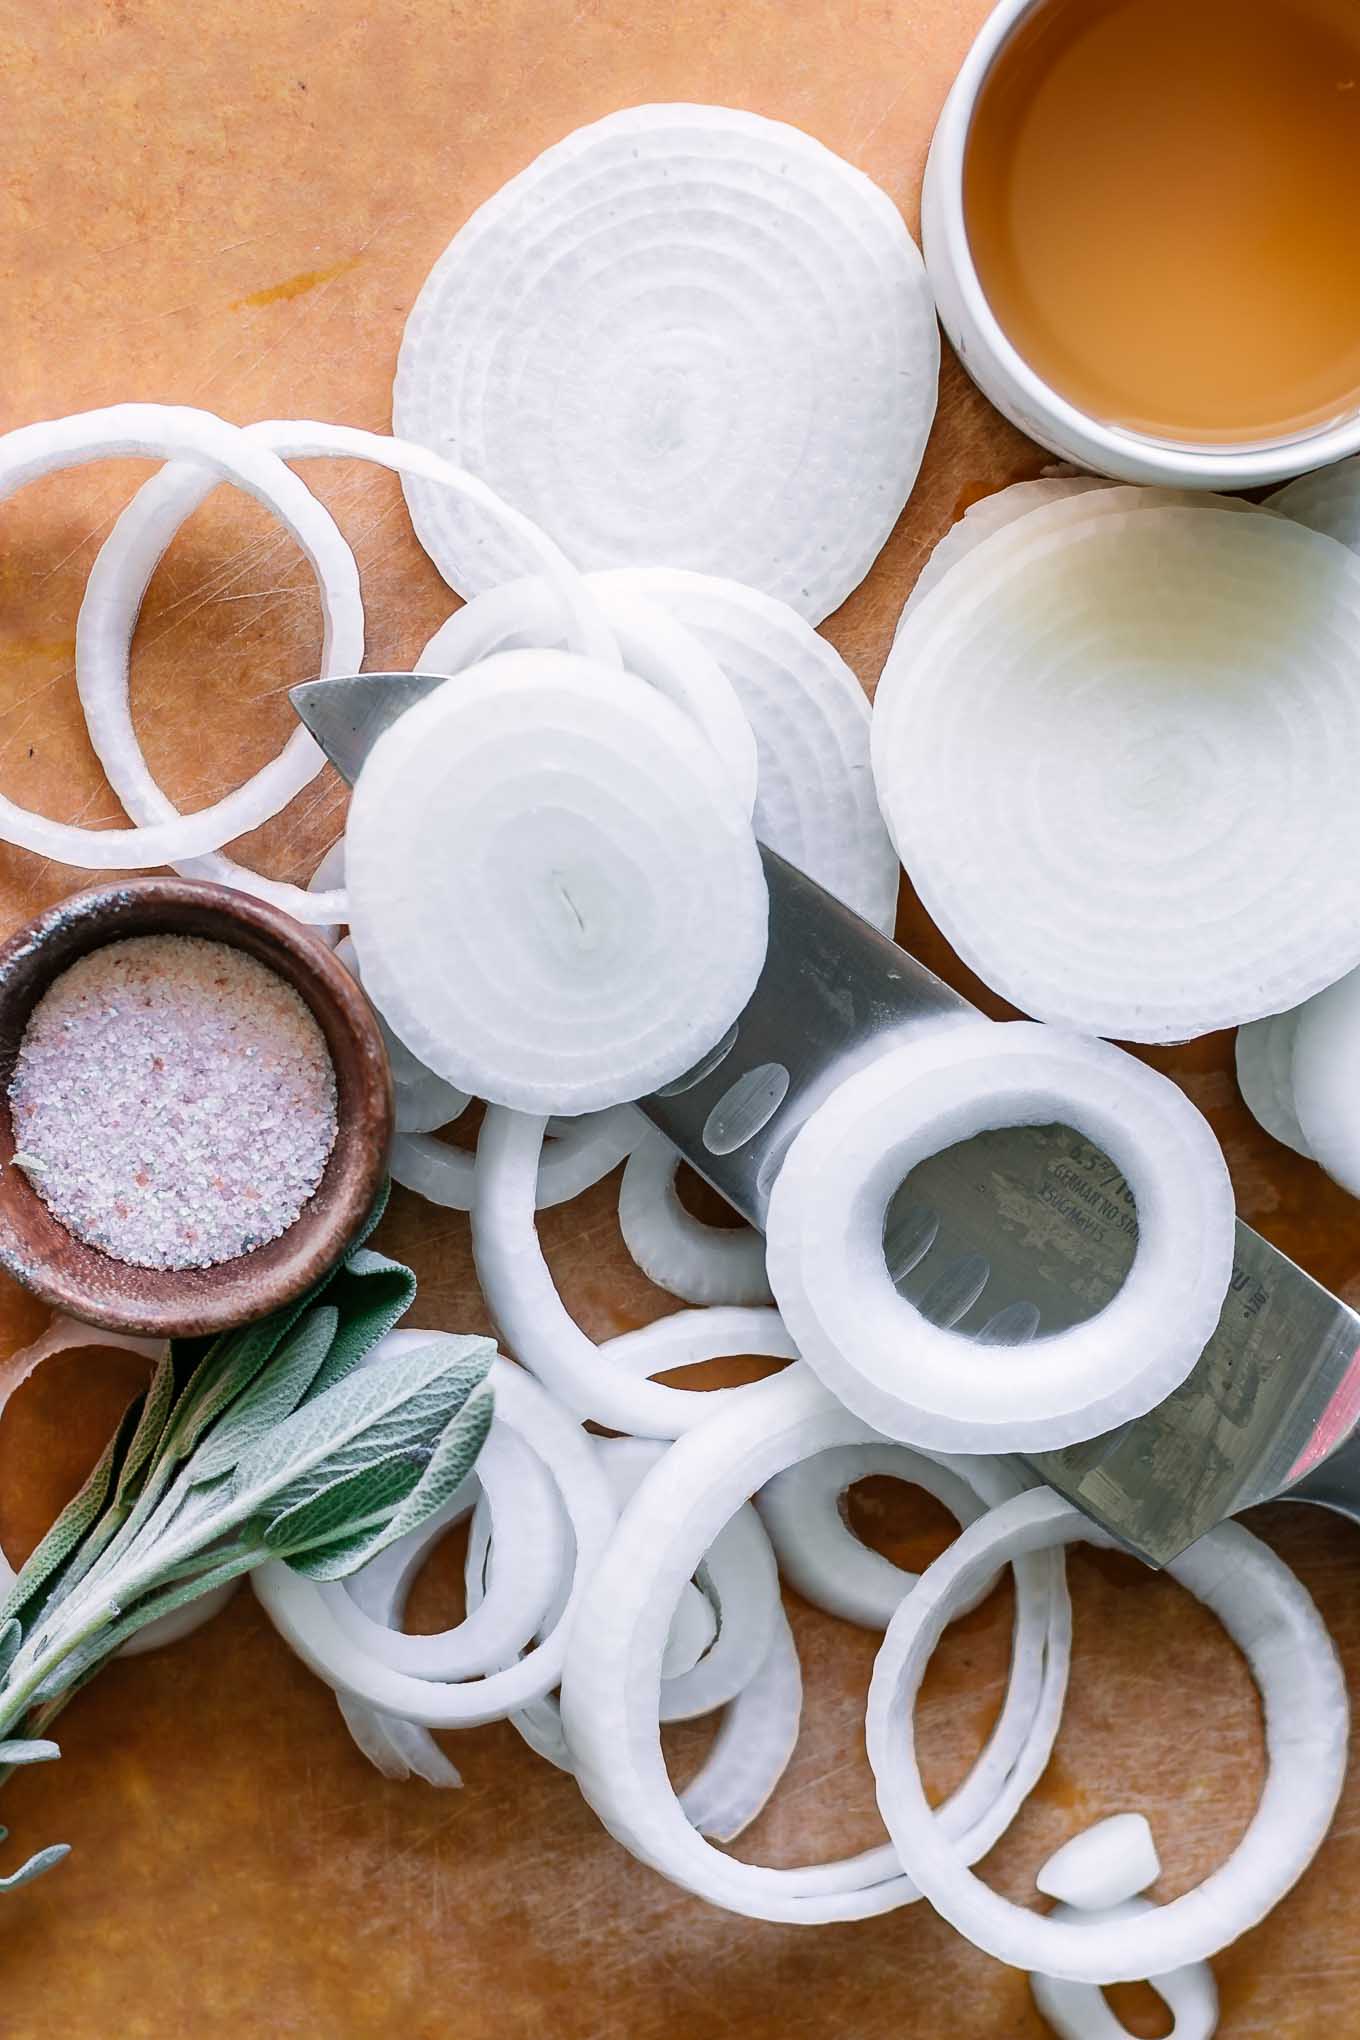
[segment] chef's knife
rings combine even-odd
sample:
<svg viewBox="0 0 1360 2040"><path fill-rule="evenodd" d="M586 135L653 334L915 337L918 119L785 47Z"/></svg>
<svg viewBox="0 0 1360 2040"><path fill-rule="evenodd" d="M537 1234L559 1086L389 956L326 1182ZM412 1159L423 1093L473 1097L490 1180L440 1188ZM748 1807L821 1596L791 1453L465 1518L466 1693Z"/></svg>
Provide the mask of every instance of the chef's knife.
<svg viewBox="0 0 1360 2040"><path fill-rule="evenodd" d="M1034 1469L1150 1564L1162 1566L1218 1521L1269 1498L1313 1501L1360 1520L1360 1317L1240 1221L1233 1274L1217 1330L1184 1385L1151 1413L1093 1440L1029 1460ZM774 1174L801 1122L836 1083L906 1029L976 1011L937 977L786 861L765 849L771 923L766 966L749 1004L723 1042L686 1075L639 1105L693 1167L752 1223L761 1226ZM1067 1128L1004 1129L953 1148L915 1169L889 1212L884 1248L901 1288L941 1321L1008 1340L1057 1331L1098 1311L1119 1286L1137 1239L1132 1198L1107 1158ZM443 683L438 675L367 674L308 683L290 690L294 709L344 777L352 784L374 742L401 713Z"/></svg>

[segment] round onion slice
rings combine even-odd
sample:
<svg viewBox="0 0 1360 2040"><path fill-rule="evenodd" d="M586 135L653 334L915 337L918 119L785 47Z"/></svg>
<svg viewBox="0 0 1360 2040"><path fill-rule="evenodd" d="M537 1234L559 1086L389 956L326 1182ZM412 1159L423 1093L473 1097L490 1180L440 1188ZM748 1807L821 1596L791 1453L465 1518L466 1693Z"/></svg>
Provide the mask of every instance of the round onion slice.
<svg viewBox="0 0 1360 2040"><path fill-rule="evenodd" d="M639 1097L685 1072L722 1035L749 999L765 955L768 904L756 840L714 757L687 718L653 689L565 652L525 651L497 654L403 715L372 748L355 789L346 840L351 926L368 994L419 1059L462 1090L526 1110L581 1113Z"/></svg>
<svg viewBox="0 0 1360 2040"><path fill-rule="evenodd" d="M630 1106L621 1106L561 1122L561 1130L544 1139L537 1174L534 1206L542 1210L570 1201L613 1171L645 1132L645 1124ZM474 1198L475 1156L470 1152L422 1135L398 1135L393 1142L388 1165L394 1181L444 1208L471 1212Z"/></svg>
<svg viewBox="0 0 1360 2040"><path fill-rule="evenodd" d="M1244 1655L1263 1697L1268 1775L1257 1810L1232 1856L1196 1889L1133 1920L1043 1917L994 1894L965 1864L927 1803L915 1752L913 1711L925 1668L957 1602L993 1575L999 1562L1080 1541L1114 1545L1091 1520L1046 1488L1020 1495L968 1528L926 1572L894 1616L874 1668L866 1735L883 1815L905 1870L941 1914L974 1944L1000 1961L1053 1976L1098 1984L1147 1978L1207 1958L1259 1922L1300 1877L1327 1833L1344 1781L1348 1731L1346 1684L1327 1633L1305 1589L1269 1549L1236 1524L1223 1524L1202 1537L1168 1567L1169 1574L1214 1612ZM588 1596L578 1637L589 1624Z"/></svg>
<svg viewBox="0 0 1360 2040"><path fill-rule="evenodd" d="M1341 543L1353 552L1360 553L1360 456L1355 456L1292 481L1269 498L1267 507Z"/></svg>
<svg viewBox="0 0 1360 2040"><path fill-rule="evenodd" d="M325 657L362 652L362 621L355 564L329 513L266 446L209 413L182 407L130 403L19 428L0 439L0 500L42 475L107 457L185 455L207 474L204 493L222 479L231 480L270 508L294 537L318 577L325 624ZM255 828L281 810L320 770L325 758L313 740L300 726L276 759L231 795L189 816L179 816L166 800L148 827L95 830L54 822L0 797L0 839L61 863L92 869L138 869L202 855ZM126 686L127 661L137 610L113 601L103 583L87 589L82 611L86 645L107 676L101 699ZM287 906L302 919L334 920L338 902L290 887Z"/></svg>
<svg viewBox="0 0 1360 2040"><path fill-rule="evenodd" d="M1235 1205L1226 1165L1208 1124L1176 1085L1112 1046L1024 1023L977 1021L933 1030L894 1049L841 1084L800 1129L775 1181L767 1218L767 1261L772 1288L799 1352L833 1392L878 1431L933 1451L1047 1451L1099 1433L1153 1408L1189 1374L1216 1325L1232 1268ZM990 1128L1055 1122L1071 1126L1102 1150L1123 1174L1137 1206L1138 1232L1134 1260L1120 1291L1095 1317L1026 1344L1023 1356L933 1323L895 1288L881 1243L888 1206L912 1167L936 1152Z"/></svg>
<svg viewBox="0 0 1360 2040"><path fill-rule="evenodd" d="M583 569L659 561L727 575L781 597L815 623L864 579L914 484L935 408L939 350L933 302L919 253L892 201L866 177L798 129L720 106L658 105L625 109L567 136L499 190L461 229L426 281L405 328L394 392L395 429L461 460L539 522ZM450 584L468 596L526 571L524 552L418 483L406 487L416 531Z"/></svg>
<svg viewBox="0 0 1360 2040"><path fill-rule="evenodd" d="M1235 1061L1238 1089L1249 1110L1267 1134L1307 1158L1311 1158L1311 1151L1299 1123L1293 1095L1293 1056L1301 1008L1243 1025L1236 1034Z"/></svg>
<svg viewBox="0 0 1360 2040"><path fill-rule="evenodd" d="M901 873L874 791L869 755L870 711L859 680L833 647L787 604L737 582L671 568L643 568L589 576L589 586L606 605L615 589L626 589L680 623L711 654L726 674L755 736L760 768L753 823L759 839L809 875L883 932L893 932Z"/></svg>
<svg viewBox="0 0 1360 2040"><path fill-rule="evenodd" d="M77 680L93 746L112 784L135 821L150 825L171 821L178 814L150 772L131 719L129 654L137 617L156 567L183 521L216 487L220 477L196 463L175 462L145 484L120 517L94 562L77 626ZM305 421L264 421L246 429L246 438L284 459L324 456L352 457L425 478L429 485L513 532L544 572L570 645L610 662L616 657L612 638L559 549L478 480L419 447L366 431ZM332 525L332 544L313 561L321 583L326 627L322 675L357 671L364 655L363 614L353 557ZM309 921L346 918L343 893L315 902L298 888L263 878L214 851L200 858L175 860L179 870L250 891ZM320 769L323 754L301 727L286 752L310 767L294 792Z"/></svg>
<svg viewBox="0 0 1360 2040"><path fill-rule="evenodd" d="M735 689L718 663L694 635L655 604L641 600L619 576L592 575L585 582L612 630L624 667L675 702L696 723L723 764L744 810L750 815L756 799L758 766L756 741ZM558 648L564 644L561 606L543 579L527 578L476 597L453 615L428 642L415 665L418 672L456 675L496 652L511 649Z"/></svg>
<svg viewBox="0 0 1360 2040"><path fill-rule="evenodd" d="M670 1614L680 1590L724 1525L752 1492L808 1454L844 1444L876 1442L873 1435L799 1368L753 1386L711 1422L686 1434L661 1459L636 1491L584 1596L572 1634L562 1686L562 1717L582 1790L610 1831L633 1853L697 1895L750 1917L811 1923L869 1916L909 1902L917 1895L887 1846L835 1863L780 1870L734 1861L711 1848L686 1817L667 1776L659 1732L661 1669ZM994 1844L1043 1770L1056 1734L1067 1669L1067 1607L1061 1572L1017 1568L1017 1618L1011 1682L990 1741L969 1778L937 1816L951 1847L974 1861ZM995 1494L1007 1491L1009 1476L999 1465L989 1471Z"/></svg>
<svg viewBox="0 0 1360 2040"><path fill-rule="evenodd" d="M1360 972L1353 972L1307 1002L1295 1019L1291 1073L1292 1099L1302 1136L1302 1151L1312 1155L1334 1180L1354 1196L1360 1196Z"/></svg>
<svg viewBox="0 0 1360 2040"><path fill-rule="evenodd" d="M544 1131L543 1120L493 1107L487 1111L478 1146L471 1232L476 1269L487 1307L507 1346L558 1400L577 1415L629 1434L667 1438L708 1420L750 1391L746 1387L707 1391L676 1389L647 1378L653 1374L727 1353L761 1353L793 1360L798 1356L776 1312L712 1311L679 1312L680 1325L670 1319L599 1348L575 1323L563 1305L543 1255L534 1224L534 1198ZM739 1320L738 1337L753 1343L704 1345L706 1330L723 1340L732 1336Z"/></svg>
<svg viewBox="0 0 1360 2040"><path fill-rule="evenodd" d="M1048 476L1016 483L983 497L966 511L937 542L921 570L904 607L895 629L895 637L907 616L961 559L998 531L1044 507L1117 485L1091 475Z"/></svg>
<svg viewBox="0 0 1360 2040"><path fill-rule="evenodd" d="M619 1198L620 1231L631 1256L652 1283L693 1304L755 1305L772 1300L765 1270L764 1239L750 1227L722 1228L699 1221L683 1205L675 1189L680 1157L660 1133L648 1133L633 1149L624 1171Z"/></svg>
<svg viewBox="0 0 1360 2040"><path fill-rule="evenodd" d="M926 1490L948 1509L961 1528L977 1518L986 1506L966 1477L947 1464L898 1445L883 1444L840 1447L803 1460L771 1480L757 1497L757 1506L787 1583L812 1604L835 1617L874 1631L884 1631L902 1598L918 1578L862 1543L841 1511L843 1498L854 1483L875 1475L887 1476Z"/></svg>
<svg viewBox="0 0 1360 2040"><path fill-rule="evenodd" d="M0 1419L12 1395L22 1386L45 1360L63 1352L92 1349L127 1350L157 1362L165 1349L164 1342L95 1328L66 1316L56 1315L39 1337L0 1364ZM240 1582L232 1581L149 1623L124 1644L117 1655L131 1658L169 1645L193 1633L221 1612ZM10 1590L18 1575L0 1549L0 1598Z"/></svg>
<svg viewBox="0 0 1360 2040"><path fill-rule="evenodd" d="M527 1655L482 1679L450 1684L410 1675L359 1644L342 1629L319 1586L274 1561L251 1574L253 1587L278 1631L309 1667L337 1690L390 1715L430 1728L474 1726L500 1719L549 1693L559 1682L567 1637L585 1584L597 1565L614 1524L614 1504L590 1441L574 1422L521 1370L498 1359L490 1372L496 1406L492 1429L501 1424L515 1432L543 1462L556 1485L576 1544L572 1573L558 1619Z"/></svg>
<svg viewBox="0 0 1360 2040"><path fill-rule="evenodd" d="M1289 1008L1360 960L1360 810L1347 767L1360 742L1360 562L1333 541L1251 508L1120 508L1111 489L1033 512L979 545L912 611L890 655L876 698L872 742L875 779L888 826L927 909L965 962L1022 1011L1121 1039L1173 1041Z"/></svg>
<svg viewBox="0 0 1360 2040"><path fill-rule="evenodd" d="M394 1090L395 1122L398 1133L428 1133L447 1127L459 1118L472 1099L427 1068L402 1042L379 1011L373 1008L388 1056ZM356 980L361 983L358 959L352 939L346 935L336 946L336 956Z"/></svg>
<svg viewBox="0 0 1360 2040"><path fill-rule="evenodd" d="M1161 1866L1150 1826L1144 1815L1132 1813L1110 1816L1079 1832L1049 1857L1036 1876L1036 1889L1076 1910L1102 1911L1145 1892L1161 1876Z"/></svg>

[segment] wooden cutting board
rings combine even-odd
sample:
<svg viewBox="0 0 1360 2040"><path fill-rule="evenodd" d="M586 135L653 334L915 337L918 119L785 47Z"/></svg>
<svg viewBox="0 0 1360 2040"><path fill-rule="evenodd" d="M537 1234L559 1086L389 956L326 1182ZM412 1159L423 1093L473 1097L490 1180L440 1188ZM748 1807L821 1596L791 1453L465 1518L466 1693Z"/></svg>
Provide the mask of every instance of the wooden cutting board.
<svg viewBox="0 0 1360 2040"><path fill-rule="evenodd" d="M309 415L383 429L402 321L431 263L470 210L542 147L581 122L642 99L720 100L800 123L882 182L912 223L931 124L986 0L241 0L210 10L166 0L17 0L0 23L7 112L0 219L0 427L131 397L206 405L234 420ZM287 1654L248 1592L191 1642L110 1669L62 1721L63 1762L16 1778L3 1797L11 1851L69 1839L76 1852L57 1873L0 1905L1 2040L456 2035L462 2040L796 2040L1040 2034L1024 1979L975 1954L923 1906L875 1922L811 1931L748 1923L704 1907L634 1863L601 1831L569 1780L536 1760L504 1724L448 1740L467 1783L461 1794L383 1781L350 1745L331 1696ZM1150 1812L1172 1896L1216 1863L1241 1832L1259 1787L1261 1736L1253 1688L1232 1647L1180 1590L1123 1561L1077 1553L1071 1566L1079 1640L1059 1756L989 1869L999 1887L1022 1899L1043 1856L1075 1827L1127 1806ZM185 528L156 579L135 646L133 702L152 766L183 805L214 799L281 745L291 723L283 689L316 670L320 618L308 572L267 515L224 490ZM34 486L5 508L0 566L0 791L90 825L121 819L84 736L72 678L74 618L89 562L144 464L103 464ZM1360 2033L1353 1909L1360 1874L1355 1791L1304 1884L1219 1965L1226 2035ZM804 1732L790 1776L742 1851L785 1864L877 1837L861 1720L875 1640L794 1607L808 1690ZM927 550L968 501L1043 464L950 367L921 483L879 566L827 629L871 690L898 610ZM1358 1208L1254 1127L1235 1096L1227 1037L1154 1058L1180 1079L1224 1139L1244 1215L1344 1295L1360 1295ZM19 1557L93 1455L138 1372L126 1355L55 1361L17 1394L0 1430L0 1536ZM402 666L453 604L413 540L391 478L352 463L306 469L352 542L363 572L372 665ZM1009 1612L1002 1594L951 1632L922 1711L931 1773L956 1779L999 1703ZM545 1223L552 1263L581 1322L600 1335L665 1308L621 1254L610 1183ZM1352 1673L1360 1673L1360 1541L1345 1523L1278 1507L1255 1522L1313 1589ZM464 1221L397 1196L385 1238L419 1270L425 1325L482 1329ZM247 847L276 875L305 876L338 830L344 799L328 777ZM905 1562L923 1563L946 1535L937 1515L882 1487L863 1500L867 1529ZM0 933L79 884L83 875L0 849ZM445 1560L422 1585L416 1620L435 1627L457 1618L455 1568ZM33 1337L44 1314L15 1290L0 1293L0 1356ZM903 936L964 990L976 990L909 902ZM1136 2033L1166 2030L1137 1991L1117 1994ZM697 1761L704 1730L674 1741L677 1777Z"/></svg>

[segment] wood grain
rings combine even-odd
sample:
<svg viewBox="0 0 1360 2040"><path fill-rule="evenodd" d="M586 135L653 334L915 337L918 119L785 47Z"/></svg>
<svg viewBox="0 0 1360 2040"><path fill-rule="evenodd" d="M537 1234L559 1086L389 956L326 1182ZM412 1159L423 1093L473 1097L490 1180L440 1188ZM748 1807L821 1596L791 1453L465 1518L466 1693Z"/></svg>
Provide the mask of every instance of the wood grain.
<svg viewBox="0 0 1360 2040"><path fill-rule="evenodd" d="M211 11L160 0L15 0L0 22L7 142L0 182L0 427L132 396L209 405L233 419L307 414L384 428L401 322L430 264L471 208L545 144L583 120L649 97L723 100L801 123L881 180L912 222L932 120L986 0L240 0ZM72 1840L71 1862L0 1908L0 2036L8 2040L395 2034L480 2040L787 2040L1038 2035L1024 1980L972 1952L922 1906L878 1922L810 1932L743 1923L682 1896L617 1849L564 1780L500 1725L453 1739L463 1793L384 1783L353 1750L328 1693L285 1653L247 1593L192 1643L111 1669L64 1719L62 1764L18 1777L4 1794L12 1848ZM1245 1669L1213 1625L1171 1585L1104 1557L1072 1559L1078 1638L1072 1695L1056 1762L990 1868L1001 1888L1024 1897L1041 1856L1076 1825L1129 1805L1150 1811L1173 1893L1207 1869L1242 1830L1260 1780L1259 1714ZM157 576L136 641L133 702L153 765L174 797L195 806L225 791L288 734L285 686L315 671L320 617L306 569L263 512L223 489L188 523ZM0 571L0 790L69 820L111 824L119 814L84 736L71 679L75 609L93 553L144 465L107 463L34 486L5 509ZM1315 1867L1270 1922L1219 1962L1226 2036L1360 2033L1350 1906L1360 1875L1355 1791ZM784 1863L877 1833L861 1730L873 1640L795 1608L809 1687L805 1730L790 1778L742 1850ZM921 485L876 570L828 628L870 689L924 553L967 500L1042 465L950 366ZM1244 1215L1343 1294L1360 1301L1357 1207L1254 1128L1236 1098L1225 1037L1154 1057L1184 1084L1224 1138ZM0 1532L16 1557L95 1449L136 1373L126 1354L55 1361L17 1394L0 1429ZM402 665L453 605L410 535L395 482L351 463L310 463L305 472L340 520L362 565L372 665ZM975 1749L1002 1689L1008 1612L1000 1595L950 1635L924 1707L931 1770L945 1784ZM665 1307L621 1256L608 1185L547 1222L550 1257L583 1324L600 1334ZM1356 1532L1311 1512L1274 1509L1257 1522L1316 1593L1350 1671L1360 1671ZM387 1237L420 1271L424 1323L481 1328L464 1222L397 1198ZM340 826L342 794L326 779L245 848L275 875L303 877ZM84 876L0 849L0 935ZM945 1534L937 1517L886 1490L864 1502L882 1542L920 1558ZM43 1314L11 1291L0 1296L0 1353L31 1339ZM962 989L975 990L907 900L903 934ZM438 1625L457 1607L449 1562L423 1581L417 1617ZM1163 2031L1137 1994L1121 1998L1138 2033ZM673 1744L677 1776L697 1760L697 1731Z"/></svg>

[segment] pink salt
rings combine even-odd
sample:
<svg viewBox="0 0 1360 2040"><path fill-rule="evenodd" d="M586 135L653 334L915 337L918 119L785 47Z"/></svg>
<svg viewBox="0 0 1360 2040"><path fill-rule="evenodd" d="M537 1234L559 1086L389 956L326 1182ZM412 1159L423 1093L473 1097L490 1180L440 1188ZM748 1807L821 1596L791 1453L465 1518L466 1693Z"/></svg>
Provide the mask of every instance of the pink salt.
<svg viewBox="0 0 1360 2040"><path fill-rule="evenodd" d="M260 1247L289 1229L320 1182L338 1130L335 1074L321 1030L302 998L270 968L230 945L195 937L158 935L125 939L91 952L58 977L32 1011L9 1090L19 1164L53 1215L74 1235L124 1263L161 1270L213 1266Z"/></svg>

